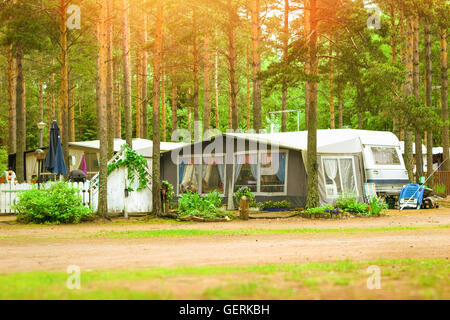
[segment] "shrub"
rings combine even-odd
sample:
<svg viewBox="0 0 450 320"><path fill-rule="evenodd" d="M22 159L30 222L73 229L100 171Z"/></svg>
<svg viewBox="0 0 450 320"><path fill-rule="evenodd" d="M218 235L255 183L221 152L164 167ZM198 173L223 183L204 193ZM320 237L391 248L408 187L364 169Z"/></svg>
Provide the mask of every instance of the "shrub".
<svg viewBox="0 0 450 320"><path fill-rule="evenodd" d="M223 217L227 215L220 209L221 204L221 200L217 191L214 191L203 197L201 197L197 192L190 191L182 195L178 202L179 214L180 216L184 216L189 215L206 218L212 218Z"/></svg>
<svg viewBox="0 0 450 320"><path fill-rule="evenodd" d="M255 196L250 190L248 187L244 186L245 187L240 187L234 194L235 201L238 206L239 206L240 201L243 196L246 196L250 202L251 203L255 200Z"/></svg>
<svg viewBox="0 0 450 320"><path fill-rule="evenodd" d="M72 187L68 184L64 182L58 182L51 185L49 188L33 189L21 192L18 196L18 200L13 207L19 222L25 223L48 224L58 224L62 223L66 224L75 223L79 223L83 218L91 216L92 210L84 206L78 189Z"/></svg>
<svg viewBox="0 0 450 320"><path fill-rule="evenodd" d="M289 208L291 207L291 203L285 200L277 202L269 201L264 202L263 207L264 208Z"/></svg>
<svg viewBox="0 0 450 320"><path fill-rule="evenodd" d="M322 207L310 208L305 211L306 213L314 215L319 214L329 213L333 210L335 210L336 209L332 206L324 206Z"/></svg>
<svg viewBox="0 0 450 320"><path fill-rule="evenodd" d="M168 203L171 203L175 195L174 190L174 189L173 185L168 182L169 181L164 180L162 181L161 182L161 189L166 191L165 196L166 200L170 202Z"/></svg>
<svg viewBox="0 0 450 320"><path fill-rule="evenodd" d="M384 212L388 209L388 205L383 202L382 201L381 199L374 197L375 198L371 198L369 201L368 207L369 215L376 216L377 216Z"/></svg>

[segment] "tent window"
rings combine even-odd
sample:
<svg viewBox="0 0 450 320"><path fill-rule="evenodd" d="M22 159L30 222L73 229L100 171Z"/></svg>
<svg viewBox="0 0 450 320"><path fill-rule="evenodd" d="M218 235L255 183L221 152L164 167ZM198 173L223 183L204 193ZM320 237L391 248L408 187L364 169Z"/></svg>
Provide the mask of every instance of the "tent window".
<svg viewBox="0 0 450 320"><path fill-rule="evenodd" d="M202 169L202 185L201 192L205 194L213 191L217 191L224 194L225 172L224 156L212 156L210 157L205 157L203 162Z"/></svg>
<svg viewBox="0 0 450 320"><path fill-rule="evenodd" d="M351 158L328 158L330 157L322 159L323 168L326 191L327 196L332 197L336 197L342 194L357 194L356 181L353 159Z"/></svg>
<svg viewBox="0 0 450 320"><path fill-rule="evenodd" d="M374 163L377 165L401 165L400 160L396 149L391 147L371 147L372 155L373 155Z"/></svg>
<svg viewBox="0 0 450 320"><path fill-rule="evenodd" d="M258 176L258 158L256 153L251 154L239 154L235 155L234 178L234 191L238 190L240 187L247 186L253 192L257 192Z"/></svg>
<svg viewBox="0 0 450 320"><path fill-rule="evenodd" d="M261 153L260 166L261 170L260 183L260 192L284 192L286 179L285 175L286 165L286 153L283 152L279 153L270 153L265 152Z"/></svg>

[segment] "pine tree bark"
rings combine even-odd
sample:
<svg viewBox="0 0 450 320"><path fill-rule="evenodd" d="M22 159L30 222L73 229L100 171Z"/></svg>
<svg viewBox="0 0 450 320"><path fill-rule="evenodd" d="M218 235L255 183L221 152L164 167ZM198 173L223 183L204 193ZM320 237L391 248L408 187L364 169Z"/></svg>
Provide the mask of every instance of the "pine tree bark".
<svg viewBox="0 0 450 320"><path fill-rule="evenodd" d="M98 111L98 126L100 145L100 161L99 165L100 169L99 176L99 190L98 211L99 215L106 217L108 214L107 187L108 187L107 181L108 177L107 173L108 151L107 107L107 93L108 45L107 4L108 0L102 0L100 10L99 21L100 19L99 48L98 58L99 62L99 104L97 109Z"/></svg>
<svg viewBox="0 0 450 320"><path fill-rule="evenodd" d="M142 95L141 81L142 77L141 76L142 73L141 68L142 59L141 58L141 50L137 47L135 61L136 87L136 97L135 102L136 114L135 118L136 128L136 138L141 138L142 129L141 125L142 113L142 102L141 93Z"/></svg>
<svg viewBox="0 0 450 320"><path fill-rule="evenodd" d="M204 82L203 117L203 129L205 133L210 128L211 124L211 106L210 77L210 71L211 67L210 58L209 52L210 48L209 46L210 40L209 34L206 33L204 37Z"/></svg>
<svg viewBox="0 0 450 320"><path fill-rule="evenodd" d="M13 154L16 153L16 100L16 71L15 69L17 65L16 60L13 53L13 48L11 44L8 48L8 96L9 116L8 114L9 122L9 127L8 150L9 154Z"/></svg>
<svg viewBox="0 0 450 320"><path fill-rule="evenodd" d="M69 102L68 93L68 55L67 32L67 27L66 23L67 19L67 10L68 2L65 0L60 0L59 12L60 24L60 44L61 52L60 50L61 76L60 93L59 98L60 104L60 111L62 123L61 122L62 130L62 135L61 135L63 154L66 165L68 166L69 162L69 109L68 100Z"/></svg>
<svg viewBox="0 0 450 320"><path fill-rule="evenodd" d="M142 103L141 108L142 106L141 123L141 137L144 139L148 139L148 88L147 90L148 84L147 76L148 72L148 54L146 46L147 40L147 14L142 14L143 18L142 23L142 27L143 29L141 33L141 37L142 37L141 41L142 51L141 58L142 56L141 69L142 75L141 77L142 81L141 85L142 85L141 89L142 91L141 95Z"/></svg>
<svg viewBox="0 0 450 320"><path fill-rule="evenodd" d="M215 125L216 129L220 129L219 109L219 89L218 85L219 71L219 57L217 48L216 47L215 54L215 71L214 80L215 100Z"/></svg>
<svg viewBox="0 0 450 320"><path fill-rule="evenodd" d="M330 55L329 62L329 94L330 114L330 125L331 129L335 129L335 106L334 101L333 84L334 86L333 77L333 71L334 73L333 67L334 69L332 54L333 56L333 46L331 41L330 40L329 47L329 57Z"/></svg>
<svg viewBox="0 0 450 320"><path fill-rule="evenodd" d="M307 144L307 173L308 177L307 196L307 208L317 207L319 204L318 181L317 143L317 82L309 82L309 102L307 126L308 133ZM309 0L309 6L310 10L309 29L311 34L309 40L308 47L309 69L310 74L317 75L318 71L317 42L318 38L317 29L318 22L317 15L317 0Z"/></svg>
<svg viewBox="0 0 450 320"><path fill-rule="evenodd" d="M443 165L443 171L450 171L449 131L448 118L448 79L447 48L447 31L444 27L440 29L441 56L440 60L441 68L441 98L442 120L444 124L442 129L443 153L443 161L446 161Z"/></svg>
<svg viewBox="0 0 450 320"><path fill-rule="evenodd" d="M237 81L236 77L237 67L237 55L235 34L236 20L237 11L235 6L233 4L232 0L228 0L228 57L229 63L230 85L231 120L231 127L233 130L237 130L239 125L238 112L237 93ZM255 116L255 104L254 106L254 126L255 130L259 130L257 119ZM254 86L254 91L257 90ZM257 115L260 117L260 114Z"/></svg>
<svg viewBox="0 0 450 320"><path fill-rule="evenodd" d="M391 47L391 61L395 64L397 61L397 49L396 28L396 19L394 1L389 2L390 11L391 33L391 39L390 37ZM398 115L394 113L393 118L393 132L398 138L399 136L399 130ZM397 85L395 82L393 85L396 90L397 90Z"/></svg>
<svg viewBox="0 0 450 320"><path fill-rule="evenodd" d="M419 65L419 19L416 14L413 21L413 83L414 95L417 101L420 99L420 88ZM416 181L419 182L419 177L424 176L423 163L422 140L423 136L423 132L417 128L415 131L415 143L416 175Z"/></svg>
<svg viewBox="0 0 450 320"><path fill-rule="evenodd" d="M247 112L246 117L246 124L247 132L250 132L251 128L251 111L252 113L251 104L251 77L250 79L251 71L251 59L250 54L249 45L247 45L247 49L246 70L246 83L247 87L246 98L246 103L247 109L246 107Z"/></svg>
<svg viewBox="0 0 450 320"><path fill-rule="evenodd" d="M426 106L432 109L432 66L431 43L431 25L428 18L426 18L424 30L425 40L425 51L426 77L425 84ZM433 170L433 151L432 153L433 145L433 130L431 129L426 131L427 140L427 176L429 179L429 185L433 186L434 184L433 177L431 177Z"/></svg>
<svg viewBox="0 0 450 320"><path fill-rule="evenodd" d="M156 10L155 33L153 71L154 76L153 81L153 123L152 127L153 133L152 180L153 209L153 213L157 216L162 215L161 208L160 172L160 86L162 54L162 36L163 14L163 6L161 0L156 0Z"/></svg>
<svg viewBox="0 0 450 320"><path fill-rule="evenodd" d="M106 93L107 113L108 115L106 119L107 130L108 152L108 159L112 158L114 151L115 118L114 105L114 78L113 43L113 26L112 22L113 14L113 0L107 0L106 16L107 50L107 62L106 66L107 70L106 77Z"/></svg>
<svg viewBox="0 0 450 320"><path fill-rule="evenodd" d="M310 14L309 10L305 10L303 11L304 15L304 34L305 44L306 48L309 48L310 30ZM305 98L305 127L307 128L308 124L309 108L310 103L309 100L310 95L309 92L309 82L307 79L305 82L304 92ZM305 59L305 63L304 70L305 68L305 73L307 76L310 72L310 67L309 56L307 53ZM310 4L309 0L304 0L304 6L305 8L309 8Z"/></svg>
<svg viewBox="0 0 450 320"><path fill-rule="evenodd" d="M262 109L261 94L261 83L258 77L259 73L261 70L260 45L260 37L261 32L260 19L260 0L251 0L251 23L252 45L252 64L253 76L252 80L253 84L253 127L256 132L262 129L261 116Z"/></svg>
<svg viewBox="0 0 450 320"><path fill-rule="evenodd" d="M132 147L133 128L132 117L131 87L131 79L130 60L129 37L128 14L128 0L123 0L122 3L122 53L123 75L123 90L124 106L125 128L125 134L126 142L129 147Z"/></svg>
<svg viewBox="0 0 450 320"><path fill-rule="evenodd" d="M161 68L161 81L160 85L161 95L161 126L162 126L161 130L162 134L161 141L167 141L167 136L166 115L166 104L165 83L165 72L164 65L162 65Z"/></svg>
<svg viewBox="0 0 450 320"><path fill-rule="evenodd" d="M413 42L414 24L412 16L408 16L406 22L407 26L406 35L405 58L406 67L407 73L407 80L404 88L406 96L413 96ZM405 166L408 172L410 182L414 181L413 160L413 153L412 142L413 144L412 132L409 124L405 124L405 128L404 137L405 135L404 144L404 154Z"/></svg>
<svg viewBox="0 0 450 320"><path fill-rule="evenodd" d="M283 39L283 63L285 68L287 68L288 49L289 39L289 17L290 9L289 0L284 0L284 16ZM288 92L287 79L284 77L282 85L282 105L281 126L281 131L286 133L287 129L287 115L285 111L287 110L287 94Z"/></svg>
<svg viewBox="0 0 450 320"><path fill-rule="evenodd" d="M176 70L174 67L172 70L171 83L172 81L172 94L171 109L172 135L178 127L177 125L178 117L177 118L178 102L178 88L176 76Z"/></svg>
<svg viewBox="0 0 450 320"><path fill-rule="evenodd" d="M24 57L23 53L22 48L18 47L16 50L16 61L17 65L16 74L17 75L16 82L16 137L17 141L16 150L16 178L19 183L25 182L24 163L24 154L26 150L26 112L25 89L25 82L23 70L23 63Z"/></svg>
<svg viewBox="0 0 450 320"><path fill-rule="evenodd" d="M199 65L198 67L199 59L199 54L198 50L197 35L196 37L198 27L197 22L197 11L194 7L193 12L193 102L194 124L194 140L198 142L201 138L201 131L199 119Z"/></svg>

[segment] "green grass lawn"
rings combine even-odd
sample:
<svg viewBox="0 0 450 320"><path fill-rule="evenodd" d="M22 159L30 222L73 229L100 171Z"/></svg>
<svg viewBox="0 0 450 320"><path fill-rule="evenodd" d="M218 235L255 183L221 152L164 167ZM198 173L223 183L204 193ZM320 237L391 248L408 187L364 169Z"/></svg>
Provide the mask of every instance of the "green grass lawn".
<svg viewBox="0 0 450 320"><path fill-rule="evenodd" d="M178 229L131 231L101 231L92 237L117 238L125 237L132 238L165 237L175 237L198 236L230 235L257 235L280 234L292 234L317 233L368 232L408 231L415 230L449 229L449 224L444 226L420 227L388 227L366 228L333 228L329 229L311 228L281 229L247 229L225 230L211 230L189 229Z"/></svg>
<svg viewBox="0 0 450 320"><path fill-rule="evenodd" d="M383 260L367 262L342 261L334 263L314 263L290 265L260 265L239 267L227 266L183 267L156 268L136 270L92 271L81 271L81 290L68 290L66 284L69 274L62 272L40 272L18 273L0 275L0 299L313 299L317 298L330 299L450 299L450 265L448 259L427 259L411 260ZM379 266L381 270L381 290L367 290L366 281L370 275L366 272L369 265Z"/></svg>

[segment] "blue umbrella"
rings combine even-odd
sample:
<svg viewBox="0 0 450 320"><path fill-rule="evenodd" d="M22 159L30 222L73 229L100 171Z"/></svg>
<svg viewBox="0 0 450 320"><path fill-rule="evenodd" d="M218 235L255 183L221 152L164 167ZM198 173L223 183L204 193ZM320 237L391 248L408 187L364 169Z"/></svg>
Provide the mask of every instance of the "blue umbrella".
<svg viewBox="0 0 450 320"><path fill-rule="evenodd" d="M52 173L59 174L63 174L63 175L67 174L67 169L64 160L60 136L60 130L57 124L56 120L53 120L50 132L50 137L49 148L45 162L45 169Z"/></svg>

